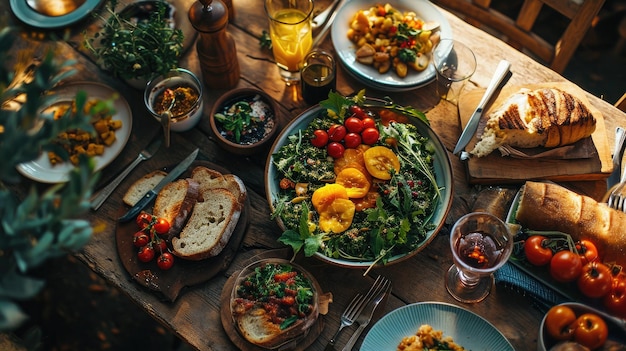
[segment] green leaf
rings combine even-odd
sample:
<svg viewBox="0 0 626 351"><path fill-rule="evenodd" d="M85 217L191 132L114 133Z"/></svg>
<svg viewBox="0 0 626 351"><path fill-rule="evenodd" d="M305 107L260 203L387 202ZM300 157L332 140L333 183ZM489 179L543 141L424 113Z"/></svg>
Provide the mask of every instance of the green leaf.
<svg viewBox="0 0 626 351"><path fill-rule="evenodd" d="M323 240L326 235L325 233L321 233L323 234L312 235L306 238L304 242L304 252L306 257L309 257L316 253L323 245Z"/></svg>
<svg viewBox="0 0 626 351"><path fill-rule="evenodd" d="M304 244L304 242L300 237L300 236L296 231L290 230L285 230L279 238L278 241L286 245L291 246L294 252L294 255L298 253L301 249Z"/></svg>

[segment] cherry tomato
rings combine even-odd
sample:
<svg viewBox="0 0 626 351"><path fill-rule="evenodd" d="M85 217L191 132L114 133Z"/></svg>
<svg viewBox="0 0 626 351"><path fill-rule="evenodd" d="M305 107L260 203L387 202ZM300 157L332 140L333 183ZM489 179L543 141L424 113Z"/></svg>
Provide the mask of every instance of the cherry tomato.
<svg viewBox="0 0 626 351"><path fill-rule="evenodd" d="M142 231L138 231L140 232L136 232L133 236L133 242L134 246L138 247L142 247L148 244L150 240L149 236L144 232Z"/></svg>
<svg viewBox="0 0 626 351"><path fill-rule="evenodd" d="M164 218L157 218L155 223L154 224L154 228L157 234L162 235L167 234L170 228L170 223Z"/></svg>
<svg viewBox="0 0 626 351"><path fill-rule="evenodd" d="M143 262L147 262L151 261L154 257L155 256L155 252L151 245L147 245L140 248L138 254L138 259Z"/></svg>
<svg viewBox="0 0 626 351"><path fill-rule="evenodd" d="M621 272L612 278L612 287L610 292L605 296L603 300L603 304L608 311L612 314L622 318L626 318L626 273Z"/></svg>
<svg viewBox="0 0 626 351"><path fill-rule="evenodd" d="M346 127L342 125L334 124L328 130L329 139L334 142L338 142L342 141L347 133L347 131Z"/></svg>
<svg viewBox="0 0 626 351"><path fill-rule="evenodd" d="M573 336L576 325L577 318L575 312L567 306L558 305L552 307L547 313L545 317L544 325L547 332L551 337L557 340L570 340Z"/></svg>
<svg viewBox="0 0 626 351"><path fill-rule="evenodd" d="M362 119L363 129L364 130L368 128L376 128L376 123L374 119L370 117L365 117L367 118Z"/></svg>
<svg viewBox="0 0 626 351"><path fill-rule="evenodd" d="M157 237L155 241L153 244L153 248L155 251L156 252L162 253L166 251L167 251L167 244L165 240L158 238Z"/></svg>
<svg viewBox="0 0 626 351"><path fill-rule="evenodd" d="M579 241L575 245L577 250L583 259L583 264L599 260L598 250L595 244L589 240L584 239Z"/></svg>
<svg viewBox="0 0 626 351"><path fill-rule="evenodd" d="M553 256L553 253L551 249L543 245L547 242L547 237L540 235L531 235L524 243L524 252L527 260L532 264L536 266L542 266L548 264L551 260Z"/></svg>
<svg viewBox="0 0 626 351"><path fill-rule="evenodd" d="M344 139L344 144L346 148L357 148L360 144L361 146L361 137L359 134L350 132L352 133L347 133Z"/></svg>
<svg viewBox="0 0 626 351"><path fill-rule="evenodd" d="M363 109L359 106L355 105L351 105L349 109L349 111L357 117L357 118L362 119L366 117L367 117L367 115Z"/></svg>
<svg viewBox="0 0 626 351"><path fill-rule="evenodd" d="M329 141L329 137L327 132L323 130L319 129L315 130L313 134L313 138L311 140L311 144L316 147L321 148L325 147Z"/></svg>
<svg viewBox="0 0 626 351"><path fill-rule="evenodd" d="M152 215L144 211L142 211L136 218L136 223L141 229L145 228L151 223L152 219Z"/></svg>
<svg viewBox="0 0 626 351"><path fill-rule="evenodd" d="M157 259L157 264L159 268L163 270L167 270L171 268L173 266L174 262L174 258L172 254L168 252L163 252Z"/></svg>
<svg viewBox="0 0 626 351"><path fill-rule="evenodd" d="M327 151L330 156L336 159L342 157L344 153L345 149L343 145L338 142L332 141L334 142L330 142L327 146Z"/></svg>
<svg viewBox="0 0 626 351"><path fill-rule="evenodd" d="M364 129L361 133L362 142L368 145L372 145L377 142L380 135L378 129L373 127L371 127Z"/></svg>
<svg viewBox="0 0 626 351"><path fill-rule="evenodd" d="M590 262L583 266L582 273L577 281L578 289L586 296L592 298L598 298L603 297L611 291L612 285L612 280L611 269L605 264L598 262Z"/></svg>
<svg viewBox="0 0 626 351"><path fill-rule="evenodd" d="M550 275L556 280L560 282L571 282L577 279L582 274L582 261L580 256L568 250L563 250L554 254L554 255L550 262Z"/></svg>
<svg viewBox="0 0 626 351"><path fill-rule="evenodd" d="M591 349L596 349L603 345L608 337L608 328L605 321L598 315L591 313L587 313L580 315L576 321L576 326L574 333L574 341Z"/></svg>
<svg viewBox="0 0 626 351"><path fill-rule="evenodd" d="M349 117L344 121L344 125L348 131L349 132L356 133L360 133L363 129L363 124L362 120L356 117Z"/></svg>

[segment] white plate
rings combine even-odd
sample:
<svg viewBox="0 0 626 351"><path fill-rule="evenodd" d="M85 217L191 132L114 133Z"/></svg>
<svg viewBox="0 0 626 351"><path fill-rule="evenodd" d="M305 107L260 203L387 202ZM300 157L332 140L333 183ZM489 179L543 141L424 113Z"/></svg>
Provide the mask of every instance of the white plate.
<svg viewBox="0 0 626 351"><path fill-rule="evenodd" d="M381 74L373 67L356 62L356 46L346 37L350 21L359 10L365 10L375 5L376 1L366 0L349 0L339 10L331 28L332 42L339 60L350 74L364 83L381 90L398 91L403 91L415 89L427 84L434 80L436 75L434 67L429 64L427 69L421 72L410 71L406 78L400 78L392 72ZM441 12L427 0L391 0L386 2L401 12L410 11L416 12L417 16L425 21L435 21L440 24L441 38L452 38L452 31L448 22Z"/></svg>
<svg viewBox="0 0 626 351"><path fill-rule="evenodd" d="M443 331L444 336L449 336L458 344L462 346L467 350L478 351L514 351L513 347L502 333L486 320L470 311L451 304L435 302L423 302L409 305L399 308L386 315L377 322L367 334L359 350L366 351L395 350L403 338L415 334L421 324L430 324L434 329Z"/></svg>
<svg viewBox="0 0 626 351"><path fill-rule="evenodd" d="M83 19L89 14L99 5L102 0L85 0L85 2L73 11L65 15L59 16L49 16L41 13L29 6L25 0L10 0L10 5L16 17L23 22L31 26L39 28L57 28L67 26Z"/></svg>
<svg viewBox="0 0 626 351"><path fill-rule="evenodd" d="M95 157L96 165L95 170L100 170L114 160L124 147L130 135L132 127L132 112L126 100L113 89L103 84L88 82L77 82L63 86L57 90L55 90L56 102L69 101L73 101L75 96L78 91L85 91L89 99L109 99L118 94L113 105L116 112L112 119L122 121L122 128L116 131L116 139L113 144L105 148L103 155ZM23 175L33 180L45 183L58 183L67 181L69 173L74 167L71 163L67 162L53 166L50 162L46 153L44 153L35 160L31 162L19 164L16 169Z"/></svg>

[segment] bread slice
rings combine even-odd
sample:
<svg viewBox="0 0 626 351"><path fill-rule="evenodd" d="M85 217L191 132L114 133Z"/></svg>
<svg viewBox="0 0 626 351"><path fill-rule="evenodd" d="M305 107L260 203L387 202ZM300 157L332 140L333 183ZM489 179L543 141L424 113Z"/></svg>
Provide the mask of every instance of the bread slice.
<svg viewBox="0 0 626 351"><path fill-rule="evenodd" d="M261 346L271 346L277 341L276 338L281 334L281 330L278 324L272 323L267 315L265 310L262 307L258 306L252 308L244 314L236 316L236 324L244 338L252 343Z"/></svg>
<svg viewBox="0 0 626 351"><path fill-rule="evenodd" d="M215 170L202 166L198 166L193 169L191 178L198 182L200 185L200 194L202 195L209 190L217 188L223 188L229 190L236 198L240 208L242 208L247 196L247 190L242 180L234 174L223 174Z"/></svg>
<svg viewBox="0 0 626 351"><path fill-rule="evenodd" d="M168 184L159 191L153 209L153 215L164 218L170 223L170 229L166 238L171 239L174 235L178 234L185 224L191 212L199 197L199 184L191 178L177 180Z"/></svg>
<svg viewBox="0 0 626 351"><path fill-rule="evenodd" d="M156 170L143 176L143 177L134 182L127 190L123 197L123 201L126 205L130 206L134 206L145 194L156 186L167 174L166 172L160 170Z"/></svg>
<svg viewBox="0 0 626 351"><path fill-rule="evenodd" d="M180 233L179 237L173 237L171 241L174 254L179 257L191 260L200 260L216 256L221 252L228 242L238 222L241 212L237 199L230 191L222 188L207 189L203 194L204 201L196 203L189 219Z"/></svg>

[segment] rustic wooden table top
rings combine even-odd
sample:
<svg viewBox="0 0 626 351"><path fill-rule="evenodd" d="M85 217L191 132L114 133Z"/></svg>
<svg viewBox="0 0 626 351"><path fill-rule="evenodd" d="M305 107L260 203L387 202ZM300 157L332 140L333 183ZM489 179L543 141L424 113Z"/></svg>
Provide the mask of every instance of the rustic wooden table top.
<svg viewBox="0 0 626 351"><path fill-rule="evenodd" d="M212 138L207 118L211 105L225 90L206 90L204 117L197 127L185 133L173 133L171 148L163 148L152 159L142 162L128 177L98 211L89 213L87 217L96 229L92 239L77 256L88 266L122 291L148 313L190 345L200 350L226 350L235 348L220 322L220 293L229 276L243 267L256 255L267 254L268 250L285 248L276 240L282 232L271 218L265 194L264 177L266 154L249 157L238 157L221 150ZM238 253L230 267L212 279L184 290L174 302L164 301L160 296L136 283L125 270L116 251L115 233L123 192L133 182L148 172L174 164L198 147L204 159L226 168L243 179L249 191L250 204L249 211L250 224ZM366 291L377 274L385 275L393 281L393 293L381 313L386 313L406 304L423 301L437 301L456 304L483 317L501 331L517 350L535 350L539 324L543 315L527 298L505 289L494 289L485 301L475 304L461 304L452 299L444 287L443 277L452 260L449 248L447 230L443 230L428 247L414 257L399 264L375 269L365 277L363 271L336 267L312 258L297 258L299 262L314 274L323 290L332 293L333 299L328 313L323 318L325 326L319 338L312 343L309 350L322 350L338 326L342 310L357 291ZM3 1L0 7L6 15L2 21L19 27L22 34L15 43L15 50L32 50L37 57L52 48L58 57L75 60L78 73L70 80L99 81L116 89L126 98L133 112L132 134L122 153L102 171L101 185L105 184L130 163L155 133L160 133L160 126L144 109L141 90L136 90L99 69L90 55L80 48L84 31L98 30L101 21L88 17L65 30L41 30L23 25L10 11L8 1ZM241 77L237 87L258 87L271 95L281 104L283 125L309 107L301 98L297 88L288 87L280 80L271 52L259 46L259 37L268 27L261 0L235 0L235 20L227 29L236 41ZM459 217L475 209L474 205L480 191L490 187L472 185L467 182L465 165L451 152L462 130L456 107L432 99L434 83L412 91L393 93L371 89L352 78L340 66L337 84L337 91L347 96L366 87L367 95L380 97L389 96L397 103L426 111L432 127L446 146L453 164L454 187L454 203L446 221L448 227ZM499 60L510 60L512 75L507 84L518 85L568 81L563 77L490 35L467 24L452 14L441 10L451 26L455 38L471 46L477 57L478 68L466 86L467 90L486 87ZM612 149L614 128L626 120L626 115L605 101L587 93L588 101L602 113L606 126L608 143ZM567 185L598 200L607 189L604 180L587 181L582 177ZM201 76L198 59L193 45L181 60L179 65ZM192 0L175 0L180 11L187 11ZM331 52L335 52L328 36L320 45ZM15 191L24 191L32 182L25 178ZM348 340L350 333L344 331L336 344L342 345ZM331 2L319 0L315 5L321 10ZM362 342L365 332L356 346Z"/></svg>

